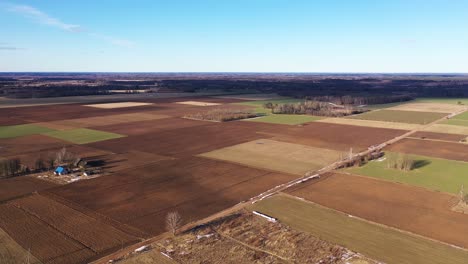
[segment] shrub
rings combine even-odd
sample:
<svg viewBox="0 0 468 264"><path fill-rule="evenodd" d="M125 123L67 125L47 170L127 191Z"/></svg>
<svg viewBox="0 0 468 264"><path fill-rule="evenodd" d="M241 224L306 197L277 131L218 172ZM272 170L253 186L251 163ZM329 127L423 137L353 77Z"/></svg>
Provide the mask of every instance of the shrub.
<svg viewBox="0 0 468 264"><path fill-rule="evenodd" d="M258 115L254 113L241 110L223 109L215 109L210 111L195 113L188 114L183 117L187 118L212 121L224 122L243 119L257 117Z"/></svg>
<svg viewBox="0 0 468 264"><path fill-rule="evenodd" d="M397 157L393 157L388 159L387 164L387 168L391 169L395 169L403 171L409 171L413 169L414 169L415 164L415 160L414 160L410 157L407 155L398 155Z"/></svg>

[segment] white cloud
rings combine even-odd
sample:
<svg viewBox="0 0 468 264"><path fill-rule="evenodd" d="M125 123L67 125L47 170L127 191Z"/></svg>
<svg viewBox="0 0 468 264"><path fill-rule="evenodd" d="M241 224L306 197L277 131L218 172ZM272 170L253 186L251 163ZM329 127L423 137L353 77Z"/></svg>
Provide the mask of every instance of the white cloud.
<svg viewBox="0 0 468 264"><path fill-rule="evenodd" d="M69 24L64 22L59 19L53 17L38 9L31 6L25 5L8 5L7 10L20 14L33 20L38 23L58 28L65 31L70 32L86 32L81 25ZM114 45L128 48L132 47L136 44L129 40L114 37L98 33L88 32L87 34L92 37L103 40ZM7 48L12 48L10 47L4 47Z"/></svg>
<svg viewBox="0 0 468 264"><path fill-rule="evenodd" d="M39 23L55 27L66 31L73 32L77 32L82 31L82 27L79 25L65 23L58 19L50 16L47 14L33 7L26 5L12 5L8 7L9 11L15 12L21 14L34 20Z"/></svg>

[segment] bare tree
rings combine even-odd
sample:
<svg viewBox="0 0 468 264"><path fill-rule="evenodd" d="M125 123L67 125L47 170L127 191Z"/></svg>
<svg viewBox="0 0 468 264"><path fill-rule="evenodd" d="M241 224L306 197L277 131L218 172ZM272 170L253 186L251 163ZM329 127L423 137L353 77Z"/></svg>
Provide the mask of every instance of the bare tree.
<svg viewBox="0 0 468 264"><path fill-rule="evenodd" d="M177 230L180 226L182 223L182 219L179 213L175 211L173 212L169 212L166 217L166 226L167 230L171 232L174 236L175 235Z"/></svg>

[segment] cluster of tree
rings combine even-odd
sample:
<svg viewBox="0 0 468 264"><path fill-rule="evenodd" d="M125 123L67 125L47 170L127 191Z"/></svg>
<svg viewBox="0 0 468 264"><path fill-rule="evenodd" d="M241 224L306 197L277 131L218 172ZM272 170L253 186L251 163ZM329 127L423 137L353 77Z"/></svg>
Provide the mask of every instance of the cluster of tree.
<svg viewBox="0 0 468 264"><path fill-rule="evenodd" d="M398 156L394 157L389 157L387 161L387 168L391 169L395 169L403 171L409 171L414 169L415 167L416 161L409 156L404 154L399 154Z"/></svg>
<svg viewBox="0 0 468 264"><path fill-rule="evenodd" d="M27 171L27 167L23 166L19 158L14 158L12 159L8 159L0 160L0 178L6 178L16 176L20 174L24 173Z"/></svg>
<svg viewBox="0 0 468 264"><path fill-rule="evenodd" d="M333 104L328 102L312 101L307 100L307 101L297 103L275 104L269 102L264 105L265 108L271 109L272 113L277 114L305 114L319 116L336 117L345 116L349 115L362 113L368 111L367 109L354 107L349 105L341 106Z"/></svg>
<svg viewBox="0 0 468 264"><path fill-rule="evenodd" d="M193 119L213 121L223 122L243 119L256 117L259 116L255 113L251 112L247 112L243 110L225 109L216 109L208 111L205 112L191 113L184 116L185 118L189 118Z"/></svg>
<svg viewBox="0 0 468 264"><path fill-rule="evenodd" d="M352 96L348 95L342 96L324 96L306 97L307 100L324 102L328 102L339 105L351 105L358 106L362 105L379 104L385 104L389 103L409 101L414 99L414 97L410 95L406 94L400 95L375 96L369 95L371 96Z"/></svg>

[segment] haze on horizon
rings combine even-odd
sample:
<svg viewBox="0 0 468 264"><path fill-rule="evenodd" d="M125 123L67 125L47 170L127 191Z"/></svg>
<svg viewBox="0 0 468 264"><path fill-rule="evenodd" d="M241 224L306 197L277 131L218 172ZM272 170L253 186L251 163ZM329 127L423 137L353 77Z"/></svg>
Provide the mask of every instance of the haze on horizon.
<svg viewBox="0 0 468 264"><path fill-rule="evenodd" d="M416 73L421 72L468 73L468 37L466 33L468 6L468 1L417 0L373 1L368 0L348 1L256 0L216 1L212 0L198 1L181 0L163 1L112 1L0 0L0 72L22 71L89 72L93 71L106 72L398 72Z"/></svg>

